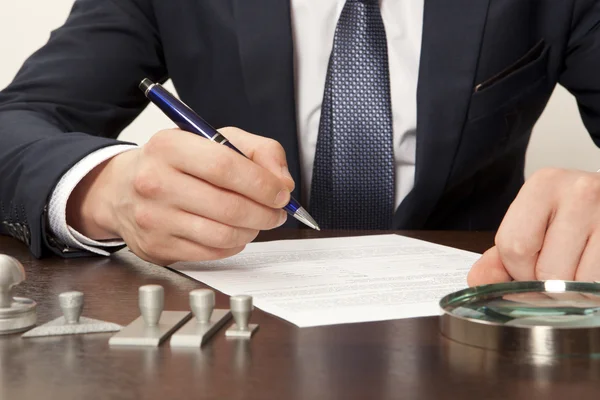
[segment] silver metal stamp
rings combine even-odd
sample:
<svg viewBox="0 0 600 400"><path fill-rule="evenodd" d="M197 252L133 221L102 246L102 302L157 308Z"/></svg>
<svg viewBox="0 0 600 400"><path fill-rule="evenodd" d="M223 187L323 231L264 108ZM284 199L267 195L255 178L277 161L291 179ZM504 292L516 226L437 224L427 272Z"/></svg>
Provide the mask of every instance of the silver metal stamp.
<svg viewBox="0 0 600 400"><path fill-rule="evenodd" d="M215 301L214 291L207 289L198 289L190 292L190 306L195 317L189 321L171 337L170 344L173 347L200 347L208 341L231 317L230 310L214 309Z"/></svg>
<svg viewBox="0 0 600 400"><path fill-rule="evenodd" d="M253 308L253 304L252 297L248 295L238 295L230 297L230 304L231 312L235 321L235 325L226 331L226 336L234 338L251 338L254 333L258 328L257 324L248 324Z"/></svg>
<svg viewBox="0 0 600 400"><path fill-rule="evenodd" d="M109 343L112 346L158 346L172 334L176 330L190 318L191 313L186 311L163 311L164 303L164 289L159 285L147 285L139 288L139 305L141 316L135 320L114 336L110 338Z"/></svg>

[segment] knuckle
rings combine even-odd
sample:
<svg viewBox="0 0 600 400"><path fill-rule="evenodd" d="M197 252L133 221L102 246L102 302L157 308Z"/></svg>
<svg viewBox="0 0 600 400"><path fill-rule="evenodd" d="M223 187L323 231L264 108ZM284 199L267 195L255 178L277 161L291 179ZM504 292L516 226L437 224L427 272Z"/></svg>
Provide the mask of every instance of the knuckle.
<svg viewBox="0 0 600 400"><path fill-rule="evenodd" d="M260 191L265 191L269 186L269 179L266 178L264 173L258 173L253 179L254 186Z"/></svg>
<svg viewBox="0 0 600 400"><path fill-rule="evenodd" d="M210 165L209 171L212 175L216 177L228 179L232 177L233 173L233 162L229 156L225 155L221 155L218 157L214 157Z"/></svg>
<svg viewBox="0 0 600 400"><path fill-rule="evenodd" d="M152 136L148 141L143 147L144 153L147 155L154 156L162 154L167 150L172 142L171 137L172 135L170 130L162 130Z"/></svg>
<svg viewBox="0 0 600 400"><path fill-rule="evenodd" d="M547 168L543 168L533 173L530 179L532 182L537 184L546 182L553 181L561 177L565 174L565 170L558 168L551 167Z"/></svg>
<svg viewBox="0 0 600 400"><path fill-rule="evenodd" d="M588 202L597 203L600 198L600 180L596 178L586 174L576 178L573 184L572 193L575 199L579 202Z"/></svg>
<svg viewBox="0 0 600 400"><path fill-rule="evenodd" d="M134 211L134 222L141 230L146 231L151 231L156 227L156 222L152 212L146 207L142 206L138 206Z"/></svg>
<svg viewBox="0 0 600 400"><path fill-rule="evenodd" d="M502 256L512 260L518 259L527 258L533 255L536 251L530 244L525 241L516 238L510 239L503 239L503 238L497 242L497 246L499 251Z"/></svg>
<svg viewBox="0 0 600 400"><path fill-rule="evenodd" d="M236 233L236 229L226 225L221 225L216 228L213 233L212 237L213 237L214 247L221 248L221 249L226 248L230 248L235 247Z"/></svg>
<svg viewBox="0 0 600 400"><path fill-rule="evenodd" d="M285 151L283 146L277 141L269 138L270 139L266 139L265 147L272 153L285 158Z"/></svg>
<svg viewBox="0 0 600 400"><path fill-rule="evenodd" d="M159 178L158 179L158 174L154 173L153 169L147 166L143 166L138 170L133 179L133 185L134 189L137 193L143 197L148 198L154 198L162 193L162 185Z"/></svg>
<svg viewBox="0 0 600 400"><path fill-rule="evenodd" d="M222 218L223 222L230 224L235 224L239 223L246 214L244 209L242 197L237 195L232 195L226 200L222 204L221 208L222 214Z"/></svg>

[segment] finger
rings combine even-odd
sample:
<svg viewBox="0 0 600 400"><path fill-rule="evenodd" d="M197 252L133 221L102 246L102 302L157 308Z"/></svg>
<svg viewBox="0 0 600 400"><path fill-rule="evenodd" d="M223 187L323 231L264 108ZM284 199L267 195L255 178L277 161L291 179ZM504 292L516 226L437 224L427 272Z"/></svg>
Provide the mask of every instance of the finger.
<svg viewBox="0 0 600 400"><path fill-rule="evenodd" d="M167 251L166 254L170 259L181 261L204 261L217 260L227 258L237 254L244 250L245 246L241 246L233 248L224 249L218 248L212 248L205 246L183 239L179 239L176 246Z"/></svg>
<svg viewBox="0 0 600 400"><path fill-rule="evenodd" d="M206 218L182 211L175 211L171 213L168 224L166 228L173 236L184 239L209 247L223 249L242 247L251 242L257 237L259 230L229 226Z"/></svg>
<svg viewBox="0 0 600 400"><path fill-rule="evenodd" d="M159 158L167 160L168 164L183 172L204 180L216 186L239 193L253 200L269 207L280 208L286 205L290 198L290 191L282 181L270 171L224 146L201 138L188 132L180 131L164 131L154 135L151 139L143 148L144 153L151 158ZM140 171L141 177L136 178L134 182L140 181L145 182L152 180L151 170L146 174Z"/></svg>
<svg viewBox="0 0 600 400"><path fill-rule="evenodd" d="M282 179L291 192L294 190L295 184L289 170L285 151L281 144L275 140L252 134L237 128L231 127L226 127L219 130L222 134L230 140L232 144L254 162L262 166L274 174Z"/></svg>
<svg viewBox="0 0 600 400"><path fill-rule="evenodd" d="M227 258L239 253L244 249L244 246L234 248L224 249L210 248L188 240L180 238L171 237L171 240L167 240L165 246L155 247L131 246L132 251L141 258L147 261L163 266L167 266L177 262L196 261L206 261L217 260Z"/></svg>
<svg viewBox="0 0 600 400"><path fill-rule="evenodd" d="M600 281L600 234L596 230L588 239L587 243L580 260L575 276L575 280L580 281L587 281L591 282Z"/></svg>
<svg viewBox="0 0 600 400"><path fill-rule="evenodd" d="M472 267L467 277L467 282L470 287L481 285L496 283L507 282L511 281L511 277L506 270L499 256L497 247L494 246L485 252L482 256Z"/></svg>
<svg viewBox="0 0 600 400"><path fill-rule="evenodd" d="M243 228L236 228L213 221L206 218L160 205L138 205L134 212L135 230L143 243L148 247L164 247L166 242L172 237L179 237L208 247L219 248L232 248L242 246L254 240L258 233L258 230Z"/></svg>
<svg viewBox="0 0 600 400"><path fill-rule="evenodd" d="M573 280L589 235L591 230L588 206L570 198L563 200L546 232L544 242L536 264L536 279L541 280Z"/></svg>
<svg viewBox="0 0 600 400"><path fill-rule="evenodd" d="M516 293L503 295L502 298L505 300L516 302L531 304L539 304L545 302L551 301L553 299L544 293L538 292L527 292L525 293Z"/></svg>
<svg viewBox="0 0 600 400"><path fill-rule="evenodd" d="M499 255L507 271L513 279L520 281L536 280L535 271L538 256L543 244L547 227L552 216L556 202L547 182L549 177L537 175L533 177L523 187L518 195L509 208L499 228L496 238L496 246L498 247Z"/></svg>
<svg viewBox="0 0 600 400"><path fill-rule="evenodd" d="M538 292L529 292L527 293L517 293L505 295L501 297L506 300L530 304L546 304L550 306L556 305L556 300L560 300L564 302L577 302L579 306L592 306L596 307L600 303L600 299L595 295L586 293L570 292L565 292L561 293L557 292L548 292L544 293Z"/></svg>
<svg viewBox="0 0 600 400"><path fill-rule="evenodd" d="M163 180L164 188L155 193L154 199L160 200L186 212L207 218L227 225L258 230L269 230L282 225L288 219L285 211L265 206L237 193L217 187L204 181L178 171L172 170L168 178Z"/></svg>

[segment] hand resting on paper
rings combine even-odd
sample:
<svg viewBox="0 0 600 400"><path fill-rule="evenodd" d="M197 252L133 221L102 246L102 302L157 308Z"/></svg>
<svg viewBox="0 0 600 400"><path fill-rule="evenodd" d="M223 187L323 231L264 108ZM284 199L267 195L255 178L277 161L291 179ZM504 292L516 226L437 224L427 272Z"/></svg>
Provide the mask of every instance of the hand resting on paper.
<svg viewBox="0 0 600 400"><path fill-rule="evenodd" d="M580 171L556 169L543 169L527 180L506 214L495 237L495 246L486 251L473 266L468 276L469 286L510 281L541 280L557 279L564 280L591 281L600 280L600 174Z"/></svg>

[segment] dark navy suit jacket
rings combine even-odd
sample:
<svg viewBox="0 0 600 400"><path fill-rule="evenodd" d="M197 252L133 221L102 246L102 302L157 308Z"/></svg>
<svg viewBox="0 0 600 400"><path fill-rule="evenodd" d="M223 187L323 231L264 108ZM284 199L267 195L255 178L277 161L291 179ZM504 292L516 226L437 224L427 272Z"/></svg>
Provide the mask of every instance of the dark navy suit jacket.
<svg viewBox="0 0 600 400"><path fill-rule="evenodd" d="M148 103L136 85L145 77L161 82L171 77L180 97L216 127L234 126L278 140L286 149L292 174L299 184L300 173L295 114L294 59L288 0L77 0L65 25L53 32L47 44L29 58L12 83L0 95L0 233L15 236L27 243L35 257L51 251L68 256L81 254L64 252L64 247L48 234L45 206L59 178L89 152L117 143L117 134L138 115ZM417 143L415 187L395 213L394 229L434 229L495 230L523 182L524 157L531 132L557 82L576 95L584 122L596 144L600 144L600 2L589 0L425 0L423 35L417 98Z"/></svg>

